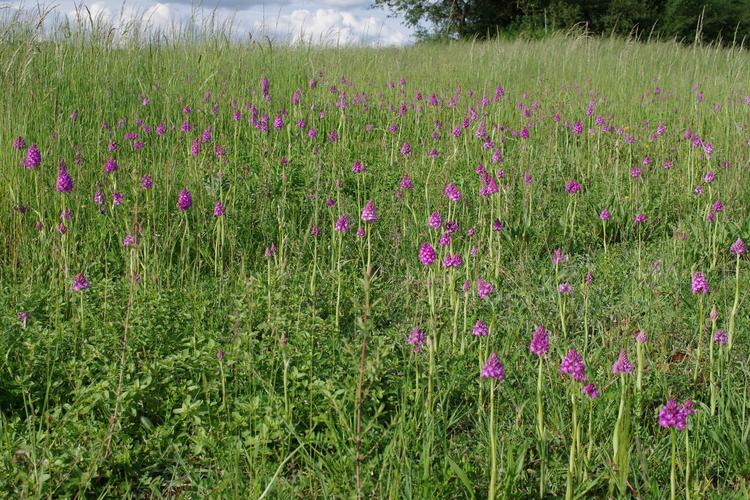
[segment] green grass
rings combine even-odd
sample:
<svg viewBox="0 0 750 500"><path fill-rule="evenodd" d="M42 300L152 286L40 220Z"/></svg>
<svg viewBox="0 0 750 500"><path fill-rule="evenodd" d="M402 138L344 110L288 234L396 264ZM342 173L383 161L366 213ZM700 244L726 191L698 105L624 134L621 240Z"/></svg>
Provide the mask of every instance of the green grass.
<svg viewBox="0 0 750 500"><path fill-rule="evenodd" d="M517 498L539 495L540 449L544 450L546 496L565 495L571 432L570 382L558 374L559 362L570 347L584 354L588 379L602 389L601 399L577 401L582 444L573 486L578 497L626 496L665 497L670 480L670 431L659 427L657 414L668 398L695 400L699 413L690 418L690 461L679 438L677 496L685 496L685 464L690 463L690 496L745 497L749 494L748 309L743 294L750 282L746 258L740 260L740 296L731 355L724 350L715 415L710 412L709 308L718 308L717 328L727 329L735 295L735 262L728 247L737 237L750 238L748 202L750 58L745 50L565 37L546 39L387 48L286 47L228 41L221 31L203 36L149 37L135 25L128 36L109 36L105 26L58 26L51 36L35 35L31 24L5 24L0 31L0 236L0 489L15 497L351 497L357 494L357 463L363 497L485 497L490 483L489 382L480 379L480 362L496 350L508 373L494 395L498 497ZM634 332L647 331L642 391L635 388L635 374L627 376L628 472L625 490L618 489L611 441L620 403L619 379L610 369L622 348L636 361ZM449 217L459 223L451 247L466 263L452 274L438 267L444 251L428 273L417 257L419 246L440 236L425 224L433 210ZM538 323L551 332L551 351L543 367L544 446L537 437L537 361L527 348ZM698 378L694 383L699 307L689 285L694 271L705 273L710 285ZM506 171L500 194L480 199L477 164ZM41 149L42 165L30 172L20 165L26 154L11 147L17 135ZM372 198L380 220L370 226L370 240L355 237L361 207ZM417 325L439 343L414 355L406 334ZM65 160L76 186L69 195L54 192L59 160ZM481 120L505 159L498 165L474 134ZM247 103L270 116L268 134L248 124ZM715 147L711 161L682 136L688 128ZM566 336L562 333L557 288L562 281L575 287L565 304ZM339 110L333 84L351 101L366 92L368 102ZM456 139L451 133L472 106L480 116ZM332 224L344 212L352 219L340 246ZM191 142L210 126L213 138L195 158ZM586 133L598 114L621 131ZM478 276L494 284L496 291L484 301L475 292ZM194 205L183 214L176 207L181 188L190 189ZM479 341L470 331L478 318L490 325L490 336ZM450 181L464 194L455 206L441 194ZM710 205L719 197L725 206L713 224L704 221ZM166 135L144 134L137 122L167 125ZM569 256L556 273L549 254L559 246ZM605 254L599 211L611 210ZM64 236L55 231L64 207L73 211ZM81 271L91 289L73 293L71 283ZM568 178L584 187L573 199L563 190ZM415 186L396 197L402 175L409 174ZM133 130L145 146L136 152L124 135ZM314 140L296 126L301 118L319 132ZM582 120L584 133L576 136L562 124ZM589 409L593 410L591 459L587 460ZM270 79L271 102L261 96L262 77ZM273 118L285 108L284 129L273 130ZM111 175L102 170L111 156L121 168ZM214 202L223 200L226 216L213 218ZM639 232L632 219L641 211L649 218ZM367 165L365 175L350 172L355 159ZM139 187L145 173L154 178L151 192ZM531 122L528 140L510 136ZM107 197L102 211L93 204L96 190ZM129 232L140 240L136 248L122 246ZM436 119L442 122L441 140L431 138ZM242 111L242 121L232 120L232 99ZM660 121L667 127L662 137L650 139ZM628 174L635 165L643 169L640 182ZM290 104L294 90L302 90L301 105ZM223 160L213 155L215 143L227 150ZM491 231L495 217L505 223L503 232ZM115 190L125 196L122 206L112 205ZM408 159L399 154L405 141L413 148ZM717 173L713 184L702 182L708 169ZM593 116L585 115L590 99L598 100ZM273 257L263 256L272 243L279 249ZM526 170L534 177L530 188L522 180ZM17 311L28 311L26 326L17 317ZM496 84L506 93L493 103ZM434 91L441 106L426 102ZM194 129L179 132L185 118ZM461 89L454 109L447 102ZM524 118L520 102L533 111Z"/></svg>

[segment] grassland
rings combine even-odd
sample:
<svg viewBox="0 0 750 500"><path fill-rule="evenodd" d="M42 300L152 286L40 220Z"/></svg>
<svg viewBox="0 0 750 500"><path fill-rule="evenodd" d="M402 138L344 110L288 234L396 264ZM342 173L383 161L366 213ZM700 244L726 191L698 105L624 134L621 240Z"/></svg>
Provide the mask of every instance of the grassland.
<svg viewBox="0 0 750 500"><path fill-rule="evenodd" d="M8 24L0 45L0 416L0 489L12 497L378 497L407 498L524 497L667 497L673 479L676 496L747 497L750 457L748 266L746 255L729 254L735 240L749 237L750 72L748 51L576 37L386 48L284 46L231 42L220 34L183 38L113 37L104 31L60 26L51 38ZM602 394L594 400L581 393L583 384L560 374L560 361L575 347L586 363L586 377ZM658 414L670 398L695 403L685 431L662 427ZM538 359L528 347L539 324L549 333L549 352ZM505 377L480 377L492 351L504 365ZM621 349L629 356L633 373L612 374ZM710 291L692 290L696 271L705 275ZM363 223L361 213L371 199L378 219ZM70 175L72 190L59 189L61 169ZM478 280L493 284L494 291L480 299ZM443 193L450 183L462 194L455 203ZM731 345L713 341L717 330L729 332ZM427 224L434 211L442 216L437 230ZM29 157L32 143L39 148L41 163ZM90 287L72 287L80 272Z"/></svg>

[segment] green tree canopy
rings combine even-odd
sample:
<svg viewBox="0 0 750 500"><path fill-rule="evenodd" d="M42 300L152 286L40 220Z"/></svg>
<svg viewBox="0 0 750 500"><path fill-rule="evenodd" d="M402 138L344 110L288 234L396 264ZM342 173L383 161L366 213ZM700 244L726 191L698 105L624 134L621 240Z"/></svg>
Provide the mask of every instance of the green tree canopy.
<svg viewBox="0 0 750 500"><path fill-rule="evenodd" d="M593 0L587 1L569 0L374 0L375 6L389 9L395 16L402 16L405 24L415 29L420 38L463 38L472 37L487 38L503 33L542 32L569 28L578 24L593 33L606 34L612 33L625 35L635 33L665 37L690 42L699 34L700 40L742 43L744 39L750 38L750 0Z"/></svg>

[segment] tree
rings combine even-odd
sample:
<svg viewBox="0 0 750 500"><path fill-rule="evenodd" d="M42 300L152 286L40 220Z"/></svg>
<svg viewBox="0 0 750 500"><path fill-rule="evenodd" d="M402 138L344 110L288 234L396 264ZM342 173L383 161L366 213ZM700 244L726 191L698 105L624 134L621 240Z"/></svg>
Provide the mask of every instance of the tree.
<svg viewBox="0 0 750 500"><path fill-rule="evenodd" d="M686 42L693 42L700 19L702 41L713 41L719 38L725 43L731 43L735 38L738 44L750 35L750 0L588 0L584 2L579 0L374 0L375 6L388 9L395 15L403 16L405 24L415 29L419 38L445 38L456 39L473 37L486 38L502 33L537 30L565 30L577 24L584 24L589 32L607 35L611 33L627 35L634 31L643 34L654 33L663 37L674 37Z"/></svg>

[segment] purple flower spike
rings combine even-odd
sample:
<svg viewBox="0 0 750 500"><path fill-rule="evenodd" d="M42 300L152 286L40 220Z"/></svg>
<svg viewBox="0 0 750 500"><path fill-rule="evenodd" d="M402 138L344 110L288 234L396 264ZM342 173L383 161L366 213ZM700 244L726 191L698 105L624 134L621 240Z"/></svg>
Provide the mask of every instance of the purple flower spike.
<svg viewBox="0 0 750 500"><path fill-rule="evenodd" d="M24 164L28 170L32 170L37 167L41 164L41 154L36 144L32 144L27 151L27 155Z"/></svg>
<svg viewBox="0 0 750 500"><path fill-rule="evenodd" d="M219 217L223 216L225 213L225 208L224 204L220 201L216 201L213 212L214 217L218 218Z"/></svg>
<svg viewBox="0 0 750 500"><path fill-rule="evenodd" d="M135 246L137 245L137 241L135 237L131 234L128 234L124 237L123 242L123 246L128 247Z"/></svg>
<svg viewBox="0 0 750 500"><path fill-rule="evenodd" d="M437 256L435 250L430 243L424 243L420 246L419 253L419 259L425 267L429 266L436 260Z"/></svg>
<svg viewBox="0 0 750 500"><path fill-rule="evenodd" d="M348 215L343 214L336 221L334 226L334 230L340 233L344 233L348 232L349 228L349 223L350 223Z"/></svg>
<svg viewBox="0 0 750 500"><path fill-rule="evenodd" d="M450 183L446 185L443 193L450 201L455 203L461 200L461 193L455 184Z"/></svg>
<svg viewBox="0 0 750 500"><path fill-rule="evenodd" d="M735 256L740 256L746 253L746 245L742 239L738 238L730 247L730 255Z"/></svg>
<svg viewBox="0 0 750 500"><path fill-rule="evenodd" d="M482 370L481 376L484 378L493 378L499 381L503 381L506 376L503 364L500 362L496 352L493 352L487 360Z"/></svg>
<svg viewBox="0 0 750 500"><path fill-rule="evenodd" d="M619 356L612 366L612 371L614 375L623 374L630 374L633 370L633 366L630 362L627 356L626 350L622 349Z"/></svg>
<svg viewBox="0 0 750 500"><path fill-rule="evenodd" d="M713 338L714 342L720 345L726 345L728 342L728 336L726 331L719 329L714 334Z"/></svg>
<svg viewBox="0 0 750 500"><path fill-rule="evenodd" d="M489 332L489 327L485 322L481 320L477 320L477 321L472 330L472 335L479 337L484 337L488 336Z"/></svg>
<svg viewBox="0 0 750 500"><path fill-rule="evenodd" d="M601 394L598 388L593 384L588 384L583 387L582 388L582 393L586 394L590 399L594 399L598 398L602 395Z"/></svg>
<svg viewBox="0 0 750 500"><path fill-rule="evenodd" d="M192 198L191 194L187 188L183 188L180 192L178 196L178 207L181 212L188 210L192 205Z"/></svg>
<svg viewBox="0 0 750 500"><path fill-rule="evenodd" d="M118 163L116 162L114 158L110 158L107 162L104 167L104 172L107 173L111 173L117 171L119 167Z"/></svg>
<svg viewBox="0 0 750 500"><path fill-rule="evenodd" d="M545 356L549 351L549 334L542 325L539 325L533 333L532 340L529 347L530 351L538 357Z"/></svg>
<svg viewBox="0 0 750 500"><path fill-rule="evenodd" d="M565 190L567 194L574 195L581 191L581 184L576 181L572 179L571 179L566 183Z"/></svg>
<svg viewBox="0 0 750 500"><path fill-rule="evenodd" d="M585 365L582 356L574 349L570 349L562 361L559 372L561 376L567 374L575 381L582 382L586 380Z"/></svg>
<svg viewBox="0 0 750 500"><path fill-rule="evenodd" d="M60 168L56 184L56 191L59 193L70 193L74 186L73 180L65 168L65 167Z"/></svg>
<svg viewBox="0 0 750 500"><path fill-rule="evenodd" d="M705 294L709 293L709 287L708 282L704 275L700 272L696 272L693 277L692 281L691 288L692 293L697 294Z"/></svg>
<svg viewBox="0 0 750 500"><path fill-rule="evenodd" d="M82 273L78 273L75 277L71 288L74 292L78 292L89 288L89 284L85 277Z"/></svg>
<svg viewBox="0 0 750 500"><path fill-rule="evenodd" d="M361 215L361 220L366 223L378 221L378 217L375 208L373 200L368 200L362 210Z"/></svg>
<svg viewBox="0 0 750 500"><path fill-rule="evenodd" d="M489 282L482 280L480 277L477 282L477 291L481 300L485 298L495 290L494 286Z"/></svg>
<svg viewBox="0 0 750 500"><path fill-rule="evenodd" d="M552 252L551 256L551 260L553 265L558 265L564 261L565 257L561 248L555 248Z"/></svg>
<svg viewBox="0 0 750 500"><path fill-rule="evenodd" d="M407 340L408 344L414 347L413 352L416 353L421 353L421 347L425 345L425 335L423 330L418 326L409 331Z"/></svg>

